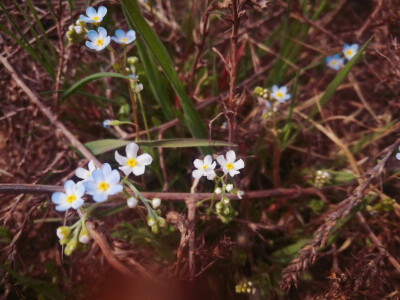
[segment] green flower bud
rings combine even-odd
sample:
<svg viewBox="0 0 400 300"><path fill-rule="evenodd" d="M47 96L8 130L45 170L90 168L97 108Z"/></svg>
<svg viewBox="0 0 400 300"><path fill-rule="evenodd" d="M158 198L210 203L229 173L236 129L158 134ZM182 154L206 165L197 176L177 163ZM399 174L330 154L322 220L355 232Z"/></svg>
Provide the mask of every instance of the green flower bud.
<svg viewBox="0 0 400 300"><path fill-rule="evenodd" d="M136 65L134 64L138 63L139 59L137 57L133 56L134 57L129 57L127 60L128 64L131 65Z"/></svg>
<svg viewBox="0 0 400 300"><path fill-rule="evenodd" d="M148 225L148 226L152 227L156 225L157 224L155 219L152 217L151 217L147 219Z"/></svg>
<svg viewBox="0 0 400 300"><path fill-rule="evenodd" d="M76 249L77 245L77 241L74 237L74 239L71 239L68 243L66 247L64 252L67 256L71 255L74 250Z"/></svg>
<svg viewBox="0 0 400 300"><path fill-rule="evenodd" d="M86 244L90 241L90 237L87 229L85 228L84 228L80 231L79 238L79 242L83 243L81 244Z"/></svg>

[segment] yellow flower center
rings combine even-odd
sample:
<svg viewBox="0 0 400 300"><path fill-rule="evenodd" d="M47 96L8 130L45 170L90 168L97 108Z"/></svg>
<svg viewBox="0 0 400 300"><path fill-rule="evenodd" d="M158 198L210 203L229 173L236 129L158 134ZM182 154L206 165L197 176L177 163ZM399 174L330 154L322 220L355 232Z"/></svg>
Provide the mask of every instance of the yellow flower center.
<svg viewBox="0 0 400 300"><path fill-rule="evenodd" d="M336 60L332 60L331 63L332 66L334 66L338 63L337 62Z"/></svg>
<svg viewBox="0 0 400 300"><path fill-rule="evenodd" d="M72 204L76 198L76 196L74 195L70 195L68 196L66 201L70 204Z"/></svg>
<svg viewBox="0 0 400 300"><path fill-rule="evenodd" d="M126 43L127 42L127 38L121 38L120 40L121 42Z"/></svg>
<svg viewBox="0 0 400 300"><path fill-rule="evenodd" d="M347 50L346 53L348 56L352 55L352 51L351 50Z"/></svg>
<svg viewBox="0 0 400 300"><path fill-rule="evenodd" d="M228 163L227 162L226 167L228 170L232 170L234 167L232 163Z"/></svg>
<svg viewBox="0 0 400 300"><path fill-rule="evenodd" d="M106 191L108 188L108 184L105 182L101 182L98 186L99 189L103 191Z"/></svg>
<svg viewBox="0 0 400 300"><path fill-rule="evenodd" d="M283 94L281 92L277 92L276 96L279 98L282 98Z"/></svg>
<svg viewBox="0 0 400 300"><path fill-rule="evenodd" d="M127 165L132 168L136 166L137 165L137 161L135 159L131 158L127 160Z"/></svg>
<svg viewBox="0 0 400 300"><path fill-rule="evenodd" d="M203 171L207 169L205 168L209 167L207 165L203 165L202 169Z"/></svg>
<svg viewBox="0 0 400 300"><path fill-rule="evenodd" d="M93 19L93 20L97 22L99 19L99 17L97 16L91 18Z"/></svg>
<svg viewBox="0 0 400 300"><path fill-rule="evenodd" d="M103 45L103 39L97 39L96 44L99 46Z"/></svg>

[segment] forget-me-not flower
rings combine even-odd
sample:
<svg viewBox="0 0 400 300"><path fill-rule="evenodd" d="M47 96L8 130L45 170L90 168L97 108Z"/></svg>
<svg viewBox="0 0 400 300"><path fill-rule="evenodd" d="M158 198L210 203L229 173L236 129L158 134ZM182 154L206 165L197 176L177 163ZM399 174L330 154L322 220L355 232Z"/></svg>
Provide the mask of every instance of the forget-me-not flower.
<svg viewBox="0 0 400 300"><path fill-rule="evenodd" d="M71 180L65 181L64 188L65 192L57 192L53 193L51 198L53 203L56 204L55 210L60 211L65 211L72 207L74 209L78 209L84 202L82 198L85 192L85 187L81 184L76 184Z"/></svg>
<svg viewBox="0 0 400 300"><path fill-rule="evenodd" d="M334 54L334 55L326 57L326 62L327 66L335 70L339 70L343 65L344 64L344 60L341 58L340 58L339 54Z"/></svg>
<svg viewBox="0 0 400 300"><path fill-rule="evenodd" d="M118 194L123 190L123 185L119 184L120 178L120 173L116 170L112 170L110 165L108 163L104 163L100 169L93 171L91 178L83 183L88 194L93 196L94 201L99 202L103 202L107 200L108 196Z"/></svg>
<svg viewBox="0 0 400 300"><path fill-rule="evenodd" d="M276 85L275 84L272 88L272 92L271 96L278 101L282 103L289 99L290 99L290 94L286 93L288 92L288 90L286 86L279 87Z"/></svg>
<svg viewBox="0 0 400 300"><path fill-rule="evenodd" d="M129 143L126 147L126 157L121 155L115 150L115 160L122 166L118 168L126 175L132 173L137 176L144 174L145 170L145 166L150 165L153 159L149 154L145 153L141 155L137 156L138 151L140 147L135 143Z"/></svg>
<svg viewBox="0 0 400 300"><path fill-rule="evenodd" d="M354 44L350 45L349 44L345 44L343 48L342 52L346 58L347 60L351 60L356 54L359 48L359 46L358 44Z"/></svg>
<svg viewBox="0 0 400 300"><path fill-rule="evenodd" d="M115 31L115 36L113 36L111 37L113 41L120 44L125 45L132 43L136 38L136 34L134 30L130 30L125 33L123 30L119 29Z"/></svg>
<svg viewBox="0 0 400 300"><path fill-rule="evenodd" d="M216 162L213 162L211 155L206 155L203 161L199 159L195 159L194 161L194 165L197 169L192 171L192 176L197 179L201 178L202 176L206 176L208 180L213 180L216 175L214 170L216 166Z"/></svg>
<svg viewBox="0 0 400 300"><path fill-rule="evenodd" d="M97 169L93 161L94 160L90 160L90 161L88 164L88 170L85 169L80 167L76 169L75 174L76 176L84 181L85 181L89 180L92 173Z"/></svg>
<svg viewBox="0 0 400 300"><path fill-rule="evenodd" d="M88 33L88 37L90 41L86 41L86 46L91 49L98 51L102 50L109 45L111 40L110 36L107 36L107 31L103 27L99 27L98 30L99 31L91 30Z"/></svg>
<svg viewBox="0 0 400 300"><path fill-rule="evenodd" d="M82 15L80 15L80 20L81 20L87 23L93 23L97 24L101 22L106 14L107 12L107 8L103 6L99 6L97 11L92 7L88 7L86 10L86 15L88 16Z"/></svg>
<svg viewBox="0 0 400 300"><path fill-rule="evenodd" d="M231 177L232 177L241 172L237 171L243 168L244 168L244 161L241 159L235 162L236 158L236 153L232 150L231 150L226 153L226 159L223 154L217 157L217 161L220 165L222 167L223 171L226 175L228 172Z"/></svg>

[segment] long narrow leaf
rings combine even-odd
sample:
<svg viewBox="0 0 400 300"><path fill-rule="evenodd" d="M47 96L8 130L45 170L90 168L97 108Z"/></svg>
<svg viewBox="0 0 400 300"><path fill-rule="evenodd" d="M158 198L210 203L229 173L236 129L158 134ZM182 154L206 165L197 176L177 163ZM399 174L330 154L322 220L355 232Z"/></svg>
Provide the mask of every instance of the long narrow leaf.
<svg viewBox="0 0 400 300"><path fill-rule="evenodd" d="M129 23L134 26L141 35L145 43L154 56L172 85L180 101L180 103L185 114L185 119L188 127L193 137L198 138L207 138L207 133L204 124L191 101L185 92L183 87L175 71L172 61L169 56L167 51L155 33L145 20L141 14L137 0L121 0L121 4L127 17Z"/></svg>
<svg viewBox="0 0 400 300"><path fill-rule="evenodd" d="M199 147L203 147L222 146L226 147L229 146L233 147L237 145L222 141L207 140L197 139L165 139L163 140L134 141L141 146L151 147L174 148ZM85 146L95 155L102 154L109 151L117 149L131 143L131 141L120 140L114 139L103 139L86 143Z"/></svg>

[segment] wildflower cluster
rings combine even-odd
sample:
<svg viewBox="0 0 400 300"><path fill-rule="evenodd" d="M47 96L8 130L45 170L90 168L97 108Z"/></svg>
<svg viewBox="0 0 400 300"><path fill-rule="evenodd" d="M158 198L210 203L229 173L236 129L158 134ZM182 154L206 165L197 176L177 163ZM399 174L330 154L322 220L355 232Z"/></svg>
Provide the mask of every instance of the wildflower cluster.
<svg viewBox="0 0 400 300"><path fill-rule="evenodd" d="M64 192L56 192L51 195L52 202L56 205L55 210L62 212L71 209L80 209L82 213L81 219L71 226L62 226L57 229L57 234L60 240L60 244L66 245L65 254L69 256L77 246L78 242L85 243L89 242L90 238L88 231L85 226L88 214L96 206L87 207L86 212L82 207L85 203L89 204L84 198L86 194L91 196L95 203L101 203L107 201L110 196L119 195L127 198L127 206L134 209L138 203L139 198L146 208L148 213L147 220L148 225L154 232L158 232L160 226L162 229L166 224L165 220L161 217L161 211L156 209L160 206L161 200L156 198L151 201L143 197L133 184L128 181L128 176L132 173L137 176L144 174L146 166L150 165L153 159L149 154L145 153L138 155L139 148L137 144L133 143L129 143L126 147L126 156L120 155L116 150L115 159L120 165L119 169L127 176L122 180L120 180L120 172L116 169L113 170L109 164L105 163L98 169L92 160L88 163L88 169L82 168L75 169L75 176L80 179L77 183L71 180L66 181L64 185ZM131 190L135 196L132 196L128 193L127 188Z"/></svg>
<svg viewBox="0 0 400 300"><path fill-rule="evenodd" d="M331 176L327 171L323 171L319 170L315 173L314 184L314 186L317 188L321 188L331 177Z"/></svg>
<svg viewBox="0 0 400 300"><path fill-rule="evenodd" d="M245 282L238 283L235 287L235 289L236 293L249 294L254 294L256 293L256 289L253 285L253 282L251 281L243 281Z"/></svg>
<svg viewBox="0 0 400 300"><path fill-rule="evenodd" d="M341 69L344 65L345 59L349 61L355 56L358 51L359 47L359 45L358 44L354 44L350 45L349 44L345 44L342 50L342 52L345 58L341 58L340 54L335 54L331 56L326 57L326 62L327 66L335 70L337 70Z"/></svg>
<svg viewBox="0 0 400 300"><path fill-rule="evenodd" d="M277 106L281 103L286 102L292 96L288 92L287 86L278 87L277 85L273 85L271 89L267 89L260 87L256 87L254 90L254 94L259 97L259 101L263 109L263 114L266 114L267 117L272 117L277 110Z"/></svg>
<svg viewBox="0 0 400 300"><path fill-rule="evenodd" d="M227 222L234 216L235 212L231 205L230 200L226 195L226 193L232 193L237 195L241 199L244 193L244 192L234 188L234 184L225 182L229 176L233 177L241 172L240 171L245 165L243 159L236 160L236 155L234 151L230 149L225 156L221 155L216 158L217 161L220 166L220 170L224 173L220 176L218 176L215 169L216 168L216 164L211 155L205 156L204 160L196 159L194 161L195 170L193 170L192 175L194 178L199 179L204 176L209 180L214 180L215 184L215 187L212 199L212 203L209 209L209 213L212 210L216 195L221 195L221 200L215 204L215 211L223 222Z"/></svg>

